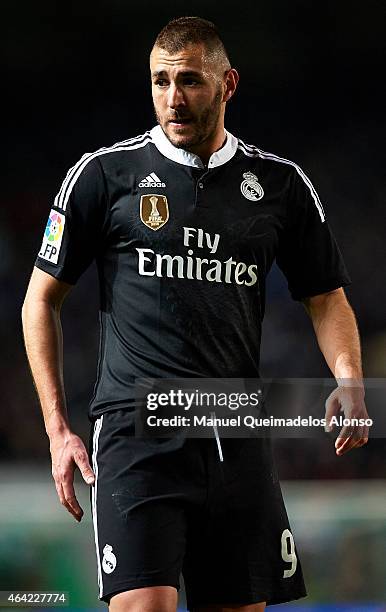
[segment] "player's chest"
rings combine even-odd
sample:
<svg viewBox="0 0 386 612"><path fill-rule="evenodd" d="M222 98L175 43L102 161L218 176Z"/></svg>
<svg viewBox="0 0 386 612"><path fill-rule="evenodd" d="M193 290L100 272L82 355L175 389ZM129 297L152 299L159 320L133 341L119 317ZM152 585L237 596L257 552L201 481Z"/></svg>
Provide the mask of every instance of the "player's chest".
<svg viewBox="0 0 386 612"><path fill-rule="evenodd" d="M122 250L133 250L138 247L147 247L170 253L183 253L187 250L224 257L241 253L252 256L265 251L274 254L284 221L283 194L267 177L264 181L247 167L228 168L216 168L208 171L180 166L172 169L156 168L130 175L124 184L122 180L111 194L109 228L109 242L112 247Z"/></svg>

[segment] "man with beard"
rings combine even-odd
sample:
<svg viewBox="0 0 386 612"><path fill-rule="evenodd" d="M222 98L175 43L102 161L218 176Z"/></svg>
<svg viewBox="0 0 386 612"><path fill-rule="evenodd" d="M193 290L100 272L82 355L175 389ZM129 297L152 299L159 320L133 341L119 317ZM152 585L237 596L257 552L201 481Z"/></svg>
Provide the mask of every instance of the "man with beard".
<svg viewBox="0 0 386 612"><path fill-rule="evenodd" d="M134 383L136 378L258 378L261 326L264 310L264 280L275 258L287 277L293 299L302 300L311 316L321 350L336 379L361 379L360 349L355 319L342 288L349 280L342 258L327 223L323 207L311 182L298 165L245 144L224 129L225 106L234 93L239 79L214 25L197 17L174 19L159 33L150 56L152 92L158 126L142 135L83 156L66 176L51 211L23 309L26 346L50 441L54 480L61 502L79 522L83 514L74 492L73 475L76 465L91 488L100 599L109 603L110 611L176 612L180 572L184 574L189 610L260 612L268 605L305 596L302 572L267 439L187 439L182 436L148 441L134 436ZM101 340L97 382L89 413L93 426L90 441L90 462L82 440L71 431L66 411L63 381L60 308L68 292L94 258L98 267L101 293ZM346 415L367 416L360 381L355 387L340 386L327 415L336 414L343 405ZM342 430L335 445L338 455L367 442L367 430L358 428L355 437Z"/></svg>

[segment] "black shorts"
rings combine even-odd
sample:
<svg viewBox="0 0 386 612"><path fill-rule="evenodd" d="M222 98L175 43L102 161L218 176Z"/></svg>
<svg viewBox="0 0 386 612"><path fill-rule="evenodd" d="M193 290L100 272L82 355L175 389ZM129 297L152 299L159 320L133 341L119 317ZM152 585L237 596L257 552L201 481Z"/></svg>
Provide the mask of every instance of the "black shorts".
<svg viewBox="0 0 386 612"><path fill-rule="evenodd" d="M304 597L306 593L301 569L272 458L270 439L221 439L222 462L216 439L139 439L134 437L133 417L128 411L119 410L106 413L95 421L90 438L90 455L97 480L91 490L91 497L97 557L99 598L107 603L114 593L149 586L169 585L179 589L179 576L183 574L189 610L195 606L208 604L250 604L263 601L274 604Z"/></svg>

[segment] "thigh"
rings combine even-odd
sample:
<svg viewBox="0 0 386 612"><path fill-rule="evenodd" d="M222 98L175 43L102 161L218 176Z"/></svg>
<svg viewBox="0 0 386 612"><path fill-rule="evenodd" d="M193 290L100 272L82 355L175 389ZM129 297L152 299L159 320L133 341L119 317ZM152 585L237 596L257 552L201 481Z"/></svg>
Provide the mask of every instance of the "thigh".
<svg viewBox="0 0 386 612"><path fill-rule="evenodd" d="M234 606L238 605L251 606L263 602L278 603L301 597L306 594L299 560L272 458L269 440L255 439L251 440L223 440L223 462L219 462L213 451L212 460L208 460L210 483L207 512L192 517L188 524L188 542L184 568L184 577L190 609L213 605Z"/></svg>
<svg viewBox="0 0 386 612"><path fill-rule="evenodd" d="M172 486L173 482L168 469L158 469L163 463L161 458L152 463L149 452L139 447L137 442L133 441L136 451L133 455L131 441L117 426L118 415L105 414L95 422L90 452L96 479L92 492L92 509L97 559L99 598L109 603L112 594L146 587L167 586L179 589L179 580L185 548L186 534L186 521L182 494L177 486Z"/></svg>

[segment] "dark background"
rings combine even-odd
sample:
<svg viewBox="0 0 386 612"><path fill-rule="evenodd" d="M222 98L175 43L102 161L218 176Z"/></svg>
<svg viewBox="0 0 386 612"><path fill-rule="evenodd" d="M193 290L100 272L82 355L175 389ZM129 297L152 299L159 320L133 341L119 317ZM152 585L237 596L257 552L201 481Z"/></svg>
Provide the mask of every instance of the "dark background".
<svg viewBox="0 0 386 612"><path fill-rule="evenodd" d="M226 4L202 2L131 2L114 0L95 2L9 2L2 5L2 23L6 28L1 40L3 118L2 205L0 209L0 267L1 301L0 324L2 409L0 419L0 455L4 461L48 461L48 444L26 363L21 336L20 311L26 287L53 199L67 171L84 153L139 134L154 126L148 74L148 55L157 32L171 18L187 14L205 17L216 22L241 78L238 92L227 108L226 128L247 142L299 162L316 186L343 253L354 284L346 290L360 323L366 377L386 377L386 294L384 144L384 2L284 0ZM275 267L269 278L262 353L262 376L311 377L329 375L302 307L290 300L283 277ZM68 299L63 311L66 386L73 427L84 435L87 430L87 408L95 376L98 339L97 319L98 303L95 270L88 271ZM285 477L384 477L383 441L371 441L367 447L337 460L331 440L321 442L292 440L278 443L279 472Z"/></svg>

